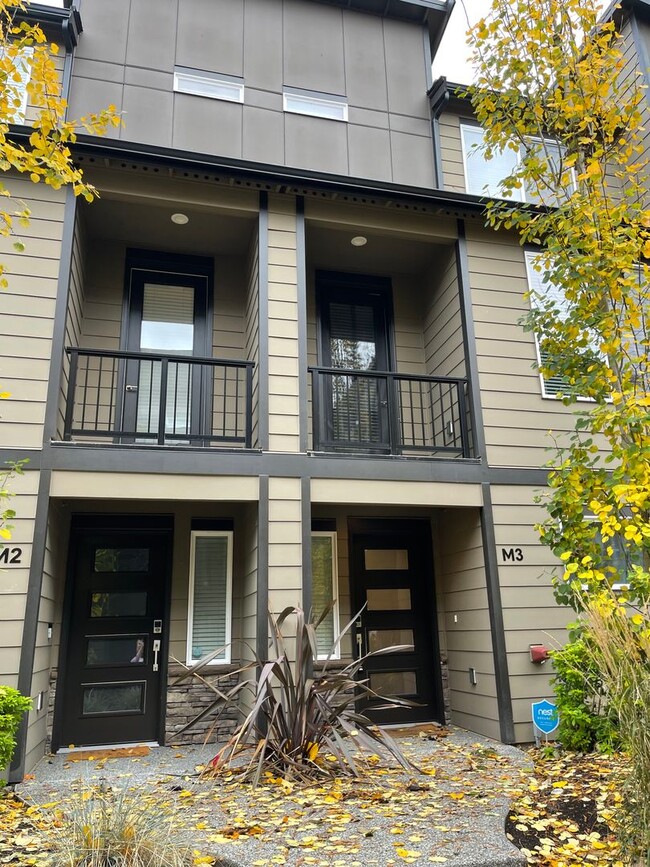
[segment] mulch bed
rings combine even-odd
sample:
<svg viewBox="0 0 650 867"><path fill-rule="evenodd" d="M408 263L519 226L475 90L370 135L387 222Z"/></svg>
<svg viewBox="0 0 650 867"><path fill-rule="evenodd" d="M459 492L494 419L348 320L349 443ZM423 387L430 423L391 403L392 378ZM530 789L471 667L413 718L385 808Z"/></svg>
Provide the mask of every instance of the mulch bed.
<svg viewBox="0 0 650 867"><path fill-rule="evenodd" d="M540 750L530 750L530 756L534 763L534 773L515 801L506 821L506 835L526 856L529 864L568 865L588 863L622 865L619 845L616 839L615 817L621 801L620 783L625 770L625 756L613 755L565 753L546 758Z"/></svg>

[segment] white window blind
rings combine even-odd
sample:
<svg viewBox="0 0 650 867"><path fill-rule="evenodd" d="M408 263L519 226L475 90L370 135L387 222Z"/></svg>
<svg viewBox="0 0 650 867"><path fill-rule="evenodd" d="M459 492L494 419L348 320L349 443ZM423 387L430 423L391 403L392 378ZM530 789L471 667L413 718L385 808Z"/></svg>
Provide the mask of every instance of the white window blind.
<svg viewBox="0 0 650 867"><path fill-rule="evenodd" d="M318 658L325 658L332 653L332 658L340 658L340 647L331 653L339 633L337 575L336 532L313 532L311 541L312 547L312 609L314 621L318 619L329 604L335 603L316 631L317 654Z"/></svg>
<svg viewBox="0 0 650 867"><path fill-rule="evenodd" d="M190 286L172 286L156 284L144 284L143 307L140 341L140 351L186 355L192 355L194 343L194 288ZM181 436L190 433L191 415L191 388L192 370L189 364L170 363L168 370L165 433ZM142 360L140 364L138 390L137 431L156 434L158 428L161 381L161 362Z"/></svg>
<svg viewBox="0 0 650 867"><path fill-rule="evenodd" d="M283 107L285 112L307 115L332 120L347 122L348 118L348 105L345 97L315 92L289 88L285 88L283 95Z"/></svg>
<svg viewBox="0 0 650 867"><path fill-rule="evenodd" d="M553 302L561 319L566 319L569 314L569 306L561 287L553 284L544 278L543 272L534 267L539 260L539 254L527 251L525 255L531 307L540 307L540 301L546 299ZM544 377L540 375L542 383L542 389L544 397L554 397L559 393L567 391L567 383L563 376ZM548 357L541 347L539 335L535 334L539 363L542 367L547 362ZM597 336L590 331L590 348L595 354L600 354Z"/></svg>
<svg viewBox="0 0 650 867"><path fill-rule="evenodd" d="M19 124L24 122L27 105L27 88L31 75L31 66L33 55L33 47L24 47L13 61L17 79L12 75L8 76L5 87L8 96L9 108L8 114L6 119L11 123ZM4 53L0 53L1 60Z"/></svg>
<svg viewBox="0 0 650 867"><path fill-rule="evenodd" d="M217 649L225 648L214 662L230 662L230 653L232 605L232 531L193 531L191 535L191 552L188 627L188 661L192 662Z"/></svg>
<svg viewBox="0 0 650 867"><path fill-rule="evenodd" d="M175 67L173 89L177 92L221 100L244 103L244 80L234 76L225 75L180 67Z"/></svg>

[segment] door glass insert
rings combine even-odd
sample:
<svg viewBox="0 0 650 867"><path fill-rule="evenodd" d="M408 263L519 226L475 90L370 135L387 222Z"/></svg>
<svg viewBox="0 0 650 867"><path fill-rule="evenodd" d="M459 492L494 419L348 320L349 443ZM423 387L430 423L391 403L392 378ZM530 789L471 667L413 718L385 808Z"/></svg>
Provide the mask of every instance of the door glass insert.
<svg viewBox="0 0 650 867"><path fill-rule="evenodd" d="M147 572L149 568L149 548L101 548L97 547L94 551L94 572L98 573L125 572Z"/></svg>
<svg viewBox="0 0 650 867"><path fill-rule="evenodd" d="M368 648L371 653L386 648L402 645L414 646L414 633L413 629L386 629L378 630L372 629L368 631Z"/></svg>
<svg viewBox="0 0 650 867"><path fill-rule="evenodd" d="M144 713L145 681L134 682L103 684L82 684L83 693L82 712L84 716L120 713Z"/></svg>
<svg viewBox="0 0 650 867"><path fill-rule="evenodd" d="M136 591L93 593L90 598L90 610L89 614L91 618L114 617L131 617L146 616L147 610L147 593Z"/></svg>
<svg viewBox="0 0 650 867"><path fill-rule="evenodd" d="M370 674L370 688L382 695L413 695L417 693L417 679L415 671L396 671L392 672L374 672Z"/></svg>
<svg viewBox="0 0 650 867"><path fill-rule="evenodd" d="M386 571L408 570L408 549L365 549L364 554L365 570L371 571L388 570Z"/></svg>
<svg viewBox="0 0 650 867"><path fill-rule="evenodd" d="M143 304L139 351L166 354L192 355L194 347L194 321L195 291L193 286L174 286L145 283L143 289ZM169 364L167 376L165 425L165 433L184 435L190 434L191 412L191 365L176 362ZM143 359L139 364L137 419L137 431L154 434L158 432L161 393L161 362Z"/></svg>
<svg viewBox="0 0 650 867"><path fill-rule="evenodd" d="M86 657L86 665L90 666L119 665L135 665L144 664L146 660L147 642L147 637L143 635L121 636L96 636L87 638Z"/></svg>
<svg viewBox="0 0 650 867"><path fill-rule="evenodd" d="M332 377L332 411L333 439L348 442L373 442L379 440L379 380L367 377L341 376ZM376 370L377 354L373 308L369 306L331 302L330 307L330 354L332 367L365 371Z"/></svg>
<svg viewBox="0 0 650 867"><path fill-rule="evenodd" d="M367 589L366 593L367 599L367 611L373 611L406 610L411 610L411 592L410 588L396 588L392 589Z"/></svg>

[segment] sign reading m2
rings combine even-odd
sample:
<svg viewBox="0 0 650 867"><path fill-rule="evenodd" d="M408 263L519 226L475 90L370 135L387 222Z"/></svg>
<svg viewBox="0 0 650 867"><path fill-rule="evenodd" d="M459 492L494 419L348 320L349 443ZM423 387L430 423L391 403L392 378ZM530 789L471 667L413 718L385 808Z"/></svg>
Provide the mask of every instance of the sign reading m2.
<svg viewBox="0 0 650 867"><path fill-rule="evenodd" d="M500 550L502 563L519 563L524 561L524 555L522 547L502 547Z"/></svg>
<svg viewBox="0 0 650 867"><path fill-rule="evenodd" d="M10 548L6 547L0 550L0 567L7 565L21 565L22 559L23 549L19 547L14 547Z"/></svg>

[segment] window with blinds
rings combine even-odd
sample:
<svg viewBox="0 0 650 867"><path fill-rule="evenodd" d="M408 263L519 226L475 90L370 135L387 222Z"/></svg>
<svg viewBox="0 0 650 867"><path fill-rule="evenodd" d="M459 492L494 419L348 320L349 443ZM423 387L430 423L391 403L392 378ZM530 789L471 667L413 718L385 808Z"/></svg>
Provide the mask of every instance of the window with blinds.
<svg viewBox="0 0 650 867"><path fill-rule="evenodd" d="M13 69L7 77L4 88L7 92L9 111L6 119L9 123L20 124L24 122L28 99L27 86L31 77L31 68L33 56L33 48L25 47L12 59ZM0 51L0 59L4 59L4 53Z"/></svg>
<svg viewBox="0 0 650 867"><path fill-rule="evenodd" d="M232 531L192 531L191 536L188 626L188 663L196 661L213 651L223 647L223 651L213 662L228 663L231 658L232 592Z"/></svg>
<svg viewBox="0 0 650 867"><path fill-rule="evenodd" d="M372 443L380 440L379 421L380 390L383 382L374 378L354 377L341 375L332 377L332 429L333 439L347 443ZM361 371L372 371L377 369L377 343L374 308L370 305L335 302L329 302L329 348L332 367Z"/></svg>
<svg viewBox="0 0 650 867"><path fill-rule="evenodd" d="M167 354L192 355L194 347L194 287L145 283L143 294L143 307L139 350ZM181 436L190 434L191 418L191 365L176 362L169 365L168 371L165 432ZM161 378L161 363L156 361L144 360L140 362L138 389L137 432L156 434L159 421Z"/></svg>
<svg viewBox="0 0 650 867"><path fill-rule="evenodd" d="M552 207L558 205L558 198L550 189L542 194L532 187L515 189L505 195L500 183L515 170L520 160L522 151L507 148L500 152L494 152L491 159L487 159L483 150L484 132L480 126L461 124L461 139L467 192L478 195L499 198L509 198ZM529 138L526 144L526 152L546 160L551 169L555 173L561 170L564 150L561 144L556 141L544 138ZM571 192L575 187L575 173L571 170L566 173Z"/></svg>
<svg viewBox="0 0 650 867"><path fill-rule="evenodd" d="M537 253L526 251L525 256L531 306L539 305L539 299L547 299L553 302L560 318L565 319L569 313L568 303L561 288L544 279L544 274L535 267L540 257ZM542 385L542 393L544 397L555 397L560 393L566 393L569 387L567 380L562 376L544 376L540 374ZM548 360L548 355L541 346L540 335L535 334L539 365L544 366ZM590 331L590 348L596 354L601 354L599 349L597 336Z"/></svg>
<svg viewBox="0 0 650 867"><path fill-rule="evenodd" d="M318 619L328 606L334 602L333 606L316 631L317 658L322 659L326 658L331 654L331 658L340 658L340 647L331 653L339 632L339 615L338 611L336 533L314 531L311 538L312 554L312 610L314 622Z"/></svg>

